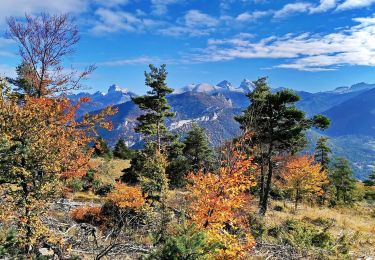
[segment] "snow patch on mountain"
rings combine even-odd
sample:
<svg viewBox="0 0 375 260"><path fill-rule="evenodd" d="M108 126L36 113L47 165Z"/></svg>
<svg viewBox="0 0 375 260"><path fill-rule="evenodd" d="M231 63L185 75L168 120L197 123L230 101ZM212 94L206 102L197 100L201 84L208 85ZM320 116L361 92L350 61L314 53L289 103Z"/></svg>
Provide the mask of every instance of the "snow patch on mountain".
<svg viewBox="0 0 375 260"><path fill-rule="evenodd" d="M350 87L346 86L338 87L332 91L330 92L339 93L345 93L359 91L364 90L368 90L374 88L375 88L375 84L369 84L364 82L360 82L352 85Z"/></svg>
<svg viewBox="0 0 375 260"><path fill-rule="evenodd" d="M174 130L182 127L186 125L189 125L195 122L202 122L213 121L218 119L218 114L214 112L212 116L205 115L197 118L184 120L181 120L171 123L169 127L168 126L169 130Z"/></svg>
<svg viewBox="0 0 375 260"><path fill-rule="evenodd" d="M254 88L254 84L250 81L246 79L242 81L240 87L236 87L230 82L226 80L221 81L217 85L213 85L208 83L190 84L184 87L180 88L174 90L173 94L180 94L191 91L192 92L197 92L209 94L222 93L222 94L234 92L235 93L247 93L253 90Z"/></svg>

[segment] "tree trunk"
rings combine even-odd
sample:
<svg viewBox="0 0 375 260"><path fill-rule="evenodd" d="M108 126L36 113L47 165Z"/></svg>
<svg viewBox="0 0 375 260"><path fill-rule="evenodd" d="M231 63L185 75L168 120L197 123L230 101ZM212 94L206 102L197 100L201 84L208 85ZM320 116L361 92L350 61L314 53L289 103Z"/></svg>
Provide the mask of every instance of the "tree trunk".
<svg viewBox="0 0 375 260"><path fill-rule="evenodd" d="M259 212L260 215L264 216L267 210L268 200L269 194L271 187L273 170L272 161L272 151L273 147L272 144L270 144L268 154L268 170L267 179L266 183L262 200Z"/></svg>
<svg viewBox="0 0 375 260"><path fill-rule="evenodd" d="M158 120L157 125L157 151L160 155L161 149L161 145L160 130L160 123Z"/></svg>
<svg viewBox="0 0 375 260"><path fill-rule="evenodd" d="M264 162L263 153L261 156L260 174L261 174L260 178L260 182L259 197L259 207L261 207L261 204L263 200L264 194L265 179L264 166Z"/></svg>
<svg viewBox="0 0 375 260"><path fill-rule="evenodd" d="M296 214L298 208L298 204L299 194L299 190L298 189L296 190L295 203L294 208Z"/></svg>

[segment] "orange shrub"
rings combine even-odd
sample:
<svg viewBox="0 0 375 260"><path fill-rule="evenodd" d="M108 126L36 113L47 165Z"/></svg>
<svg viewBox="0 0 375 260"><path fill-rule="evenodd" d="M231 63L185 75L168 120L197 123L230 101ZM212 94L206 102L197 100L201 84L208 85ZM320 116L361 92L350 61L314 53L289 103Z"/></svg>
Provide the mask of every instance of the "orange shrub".
<svg viewBox="0 0 375 260"><path fill-rule="evenodd" d="M82 223L101 224L99 223L103 222L103 219L101 215L101 208L99 207L80 207L75 209L71 212L71 214L72 218L76 221Z"/></svg>
<svg viewBox="0 0 375 260"><path fill-rule="evenodd" d="M107 195L107 199L115 204L120 208L131 208L136 209L141 207L144 205L145 201L144 196L143 198L141 190L139 187L131 186L121 183L117 183L113 191Z"/></svg>
<svg viewBox="0 0 375 260"><path fill-rule="evenodd" d="M196 224L208 234L211 243L220 242L221 248L212 253L212 258L217 259L241 259L246 257L246 252L256 244L252 236L247 234L248 228L246 216L244 208L248 205L251 198L248 194L248 190L255 185L254 176L254 166L250 157L236 144L235 146L223 154L224 158L218 173L205 173L201 172L189 174L188 179L190 183L188 187L189 193L188 198L190 202L189 209L189 215Z"/></svg>

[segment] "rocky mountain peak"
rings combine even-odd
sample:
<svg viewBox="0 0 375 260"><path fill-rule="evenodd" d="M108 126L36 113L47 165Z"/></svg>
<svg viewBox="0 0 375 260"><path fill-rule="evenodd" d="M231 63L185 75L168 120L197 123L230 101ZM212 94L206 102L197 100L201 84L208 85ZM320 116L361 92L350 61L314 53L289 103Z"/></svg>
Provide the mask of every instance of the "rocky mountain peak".
<svg viewBox="0 0 375 260"><path fill-rule="evenodd" d="M115 84L111 85L108 89L108 93L120 92L124 93L128 93L128 90L126 89L124 89L119 86Z"/></svg>
<svg viewBox="0 0 375 260"><path fill-rule="evenodd" d="M233 85L229 82L230 81L224 80L217 84L218 88L219 87L227 89L232 89L233 87Z"/></svg>
<svg viewBox="0 0 375 260"><path fill-rule="evenodd" d="M250 80L246 79L244 79L241 83L239 88L243 89L245 92L249 92L253 91L255 87L254 83Z"/></svg>

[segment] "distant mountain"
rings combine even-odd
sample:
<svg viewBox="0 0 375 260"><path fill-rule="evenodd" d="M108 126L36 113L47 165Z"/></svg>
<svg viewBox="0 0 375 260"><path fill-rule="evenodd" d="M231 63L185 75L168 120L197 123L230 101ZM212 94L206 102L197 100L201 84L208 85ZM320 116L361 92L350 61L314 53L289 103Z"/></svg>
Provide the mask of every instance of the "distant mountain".
<svg viewBox="0 0 375 260"><path fill-rule="evenodd" d="M375 165L375 84L358 83L349 87L339 88L333 91L314 93L302 91L295 91L302 98L296 105L310 116L321 113L331 118L331 125L329 130L321 133L315 131L315 138L310 138L312 148L317 135L328 134L332 145L335 156L343 156L350 159L357 177L364 179ZM239 133L239 125L234 119L234 115L238 115L250 104L246 94L254 90L254 85L251 81L244 79L238 88L225 79L215 85L207 83L191 84L176 90L167 97L172 109L176 113L175 117L166 121L167 127L172 131L184 135L190 128L193 122L205 128L211 142L215 146L222 144L226 140L231 139ZM82 107L80 113L100 110L109 105L115 105L119 111L112 119L114 126L114 131L100 131L101 135L112 145L122 136L129 146L138 147L143 144L141 135L135 133L134 128L137 123L136 118L143 112L130 100L135 94L112 84L106 93L97 92L93 94L81 93L70 96L74 101L83 96L91 96L92 102Z"/></svg>
<svg viewBox="0 0 375 260"><path fill-rule="evenodd" d="M374 88L375 88L375 84L370 84L363 82L359 82L361 83L358 83L348 87L349 86L345 86L339 87L332 91L331 92L339 93L356 92L354 91L368 90Z"/></svg>
<svg viewBox="0 0 375 260"><path fill-rule="evenodd" d="M82 93L68 95L67 97L74 102L76 102L82 97L88 97L92 100L88 103L82 104L78 112L79 115L85 114L83 113L88 112L99 110L111 105L121 104L131 100L131 97L136 96L136 94L120 87L114 84L109 87L107 93L97 92L93 93L93 94L85 92L80 92Z"/></svg>
<svg viewBox="0 0 375 260"><path fill-rule="evenodd" d="M307 115L311 116L317 114L321 113L331 108L359 95L366 90L358 90L360 91L336 93L338 92L325 92L311 93L303 91L295 91L300 96L301 100L297 103L297 107L305 111Z"/></svg>
<svg viewBox="0 0 375 260"><path fill-rule="evenodd" d="M250 92L255 88L254 84L249 80L245 79L241 82L239 87L234 86L230 81L224 80L215 85L212 85L208 83L191 84L181 88L175 89L174 94L180 94L186 92L196 92L211 94L220 93L224 94L230 92L237 92L246 94L246 93Z"/></svg>
<svg viewBox="0 0 375 260"><path fill-rule="evenodd" d="M212 144L219 144L229 139L238 134L239 128L238 124L232 116L240 113L241 109L233 107L231 101L219 94L215 95L210 95L200 92L187 92L168 96L168 101L176 115L170 120L166 122L169 129L177 133L183 134L190 129L193 122L197 123L202 127L207 128L207 133ZM133 131L136 124L136 119L142 112L132 101L114 106L120 111L111 118L115 128L111 131L102 130L100 133L112 146L122 136L128 143L128 145L137 147L142 140L140 136Z"/></svg>
<svg viewBox="0 0 375 260"><path fill-rule="evenodd" d="M220 94L229 99L232 103L234 107L239 108L243 108L249 105L248 99L245 95L253 90L255 86L250 80L244 79L241 83L239 87L234 86L233 84L226 80L224 80L215 85L212 85L208 83L192 84L186 86L175 90L172 94L179 94L188 92L201 93L205 93L211 95L216 95Z"/></svg>
<svg viewBox="0 0 375 260"><path fill-rule="evenodd" d="M329 109L323 113L331 119L331 127L327 131L328 134L332 136L351 135L362 135L375 136L375 88L364 92Z"/></svg>

